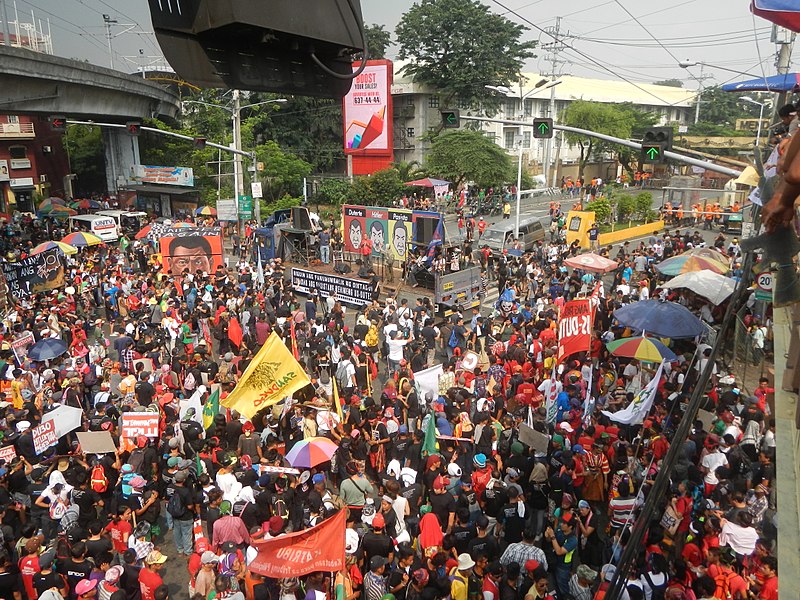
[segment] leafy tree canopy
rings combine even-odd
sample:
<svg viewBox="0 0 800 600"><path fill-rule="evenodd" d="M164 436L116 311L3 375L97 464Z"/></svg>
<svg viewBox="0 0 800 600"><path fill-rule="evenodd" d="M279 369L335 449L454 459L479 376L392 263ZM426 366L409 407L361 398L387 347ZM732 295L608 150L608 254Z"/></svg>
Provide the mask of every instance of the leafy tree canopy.
<svg viewBox="0 0 800 600"><path fill-rule="evenodd" d="M87 196L94 192L104 191L107 187L105 168L105 155L101 128L81 125L73 125L67 129L64 139L64 144L68 151L72 170L80 176L73 183L73 192L76 197Z"/></svg>
<svg viewBox="0 0 800 600"><path fill-rule="evenodd" d="M751 118L757 118L759 114L759 106L740 100L739 94L724 91L718 86L704 88L701 95L700 121L731 129L735 129L736 119ZM750 96L759 101L763 101L757 93Z"/></svg>
<svg viewBox="0 0 800 600"><path fill-rule="evenodd" d="M365 35L367 43L368 53L369 59L380 59L385 58L388 49L392 42L390 32L386 31L384 25L376 24L372 24L365 27Z"/></svg>
<svg viewBox="0 0 800 600"><path fill-rule="evenodd" d="M399 172L394 168L383 169L370 175L357 177L353 182L348 193L348 200L357 204L377 206L390 206L393 200L401 196L407 189L404 185Z"/></svg>
<svg viewBox="0 0 800 600"><path fill-rule="evenodd" d="M494 186L510 182L514 179L514 170L511 159L505 151L487 136L481 132L470 130L451 130L436 137L431 146L426 163L426 170L429 175L450 181L456 188L467 181L472 181L482 187Z"/></svg>
<svg viewBox="0 0 800 600"><path fill-rule="evenodd" d="M310 164L290 153L282 151L276 142L268 140L265 144L258 145L255 149L257 160L264 163L266 169L258 175L262 183L262 188L265 202L273 203L287 196L297 198L303 196L303 178L310 175L312 168Z"/></svg>
<svg viewBox="0 0 800 600"><path fill-rule="evenodd" d="M580 100L571 103L563 113L562 120L565 125L589 130L594 132L625 139L630 139L634 125L638 118L644 118L629 106L606 104ZM586 165L593 154L597 155L617 149L618 145L575 133L567 133L566 138L569 143L579 145L580 151L579 176L582 176Z"/></svg>
<svg viewBox="0 0 800 600"><path fill-rule="evenodd" d="M396 29L396 35L399 45L398 58L410 61L404 68L405 73L414 77L417 82L428 85L442 93L447 104L457 98L462 101L485 101L492 97L486 92L485 85L508 85L517 80L524 61L533 56L534 42L524 42L520 39L526 28L490 11L486 5L477 0L423 0L410 8L402 17Z"/></svg>

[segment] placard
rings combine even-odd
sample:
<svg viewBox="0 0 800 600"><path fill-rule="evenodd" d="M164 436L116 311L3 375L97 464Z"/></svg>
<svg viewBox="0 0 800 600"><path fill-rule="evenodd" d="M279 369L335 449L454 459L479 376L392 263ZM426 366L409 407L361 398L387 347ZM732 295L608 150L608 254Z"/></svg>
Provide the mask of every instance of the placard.
<svg viewBox="0 0 800 600"><path fill-rule="evenodd" d="M54 421L46 421L32 430L34 449L37 454L41 454L49 447L57 443L58 437Z"/></svg>
<svg viewBox="0 0 800 600"><path fill-rule="evenodd" d="M375 285L371 282L353 278L348 278L330 274L322 273L296 268L292 268L292 285L295 291L309 295L315 289L324 298L331 296L342 302L358 306L369 305L372 301Z"/></svg>
<svg viewBox="0 0 800 600"><path fill-rule="evenodd" d="M40 292L58 288L64 285L65 265L63 254L57 247L25 258L17 262L2 263L1 267L7 283L9 293L16 299L23 299Z"/></svg>
<svg viewBox="0 0 800 600"><path fill-rule="evenodd" d="M117 448L109 431L101 431L93 432L78 432L77 437L83 452L87 454L98 454L111 453L115 452Z"/></svg>
<svg viewBox="0 0 800 600"><path fill-rule="evenodd" d="M591 308L589 299L580 299L566 303L560 311L558 325L558 361L573 354L584 351L589 351L591 342L593 321L593 312Z"/></svg>
<svg viewBox="0 0 800 600"><path fill-rule="evenodd" d="M34 333L30 331L24 331L19 337L11 341L11 346L18 363L22 364L27 357L28 348L35 343Z"/></svg>
<svg viewBox="0 0 800 600"><path fill-rule="evenodd" d="M8 446L0 448L0 460L4 460L7 464L18 456L14 447L15 446Z"/></svg>
<svg viewBox="0 0 800 600"><path fill-rule="evenodd" d="M220 221L238 221L238 212L236 200L232 198L230 199L220 199L216 201L217 215L217 219Z"/></svg>
<svg viewBox="0 0 800 600"><path fill-rule="evenodd" d="M141 435L151 438L155 438L159 437L159 414L151 412L129 412L121 414L121 437L134 438Z"/></svg>
<svg viewBox="0 0 800 600"><path fill-rule="evenodd" d="M697 417L698 420L702 421L705 431L709 432L717 418L715 414L709 411L703 409L699 409Z"/></svg>
<svg viewBox="0 0 800 600"><path fill-rule="evenodd" d="M549 445L550 438L551 437L534 429L525 423L520 423L519 428L519 441L525 445L531 448L536 452L541 453L547 453Z"/></svg>

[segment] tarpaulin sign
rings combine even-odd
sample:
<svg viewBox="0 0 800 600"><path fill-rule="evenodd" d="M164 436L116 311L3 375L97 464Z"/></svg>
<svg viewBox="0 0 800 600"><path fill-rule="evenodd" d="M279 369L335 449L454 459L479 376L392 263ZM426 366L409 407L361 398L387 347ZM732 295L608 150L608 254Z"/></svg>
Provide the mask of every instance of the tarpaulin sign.
<svg viewBox="0 0 800 600"><path fill-rule="evenodd" d="M19 364L21 364L25 361L29 347L34 344L35 340L33 332L29 331L25 331L17 338L11 341L12 350Z"/></svg>
<svg viewBox="0 0 800 600"><path fill-rule="evenodd" d="M345 568L345 543L346 511L341 510L332 517L312 528L263 541L252 541L258 552L257 557L248 565L251 570L264 576L278 579L282 578L299 577L315 571L336 572Z"/></svg>
<svg viewBox="0 0 800 600"><path fill-rule="evenodd" d="M49 447L57 443L58 437L56 430L56 426L54 421L46 421L32 430L33 443L36 454L41 454Z"/></svg>
<svg viewBox="0 0 800 600"><path fill-rule="evenodd" d="M17 262L2 263L1 268L6 280L9 292L15 299L26 298L37 293L64 286L65 268L65 263L63 255L57 247L25 258Z"/></svg>
<svg viewBox="0 0 800 600"><path fill-rule="evenodd" d="M589 351L591 342L593 321L593 313L589 299L581 299L566 303L560 313L558 324L558 361L573 354L584 351Z"/></svg>
<svg viewBox="0 0 800 600"><path fill-rule="evenodd" d="M134 438L140 435L151 438L155 438L159 437L159 414L151 412L130 412L122 414L121 437Z"/></svg>

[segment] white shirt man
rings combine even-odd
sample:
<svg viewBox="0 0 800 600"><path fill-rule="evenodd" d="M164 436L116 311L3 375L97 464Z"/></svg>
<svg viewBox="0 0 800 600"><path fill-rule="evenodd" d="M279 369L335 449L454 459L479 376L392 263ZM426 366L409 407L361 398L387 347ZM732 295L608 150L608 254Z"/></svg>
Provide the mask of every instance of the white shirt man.
<svg viewBox="0 0 800 600"><path fill-rule="evenodd" d="M710 485L716 486L719 482L715 472L718 467L727 466L728 462L726 456L717 448L712 452L711 452L704 457L701 462L704 472L705 470L704 482Z"/></svg>

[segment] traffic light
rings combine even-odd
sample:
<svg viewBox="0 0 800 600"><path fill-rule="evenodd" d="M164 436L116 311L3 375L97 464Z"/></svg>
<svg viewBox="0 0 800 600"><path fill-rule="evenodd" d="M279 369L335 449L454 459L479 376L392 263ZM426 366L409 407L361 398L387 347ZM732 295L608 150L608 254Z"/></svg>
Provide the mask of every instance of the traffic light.
<svg viewBox="0 0 800 600"><path fill-rule="evenodd" d="M51 131L55 132L62 133L66 132L67 121L65 116L61 115L48 116L48 120L50 125Z"/></svg>
<svg viewBox="0 0 800 600"><path fill-rule="evenodd" d="M141 123L137 121L130 121L126 123L126 130L129 135L134 136L139 136L141 131Z"/></svg>
<svg viewBox="0 0 800 600"><path fill-rule="evenodd" d="M643 163L657 164L667 161L664 152L671 151L673 140L673 127L652 127L645 130L642 140L641 159Z"/></svg>
<svg viewBox="0 0 800 600"><path fill-rule="evenodd" d="M351 89L353 68L351 56L366 49L360 0L330 0L314 3L314 9L309 11L306 3L293 0L194 0L180 2L165 2L161 0L148 0L152 22L159 45L174 71L187 81L201 87L238 89L340 99Z"/></svg>
<svg viewBox="0 0 800 600"><path fill-rule="evenodd" d="M553 138L553 118L535 118L533 122L534 138Z"/></svg>
<svg viewBox="0 0 800 600"><path fill-rule="evenodd" d="M207 139L203 137L195 137L193 141L194 149L197 150L201 150L205 149L207 141Z"/></svg>
<svg viewBox="0 0 800 600"><path fill-rule="evenodd" d="M454 110L441 110L442 124L444 128L460 128L460 114L458 110L452 109Z"/></svg>

